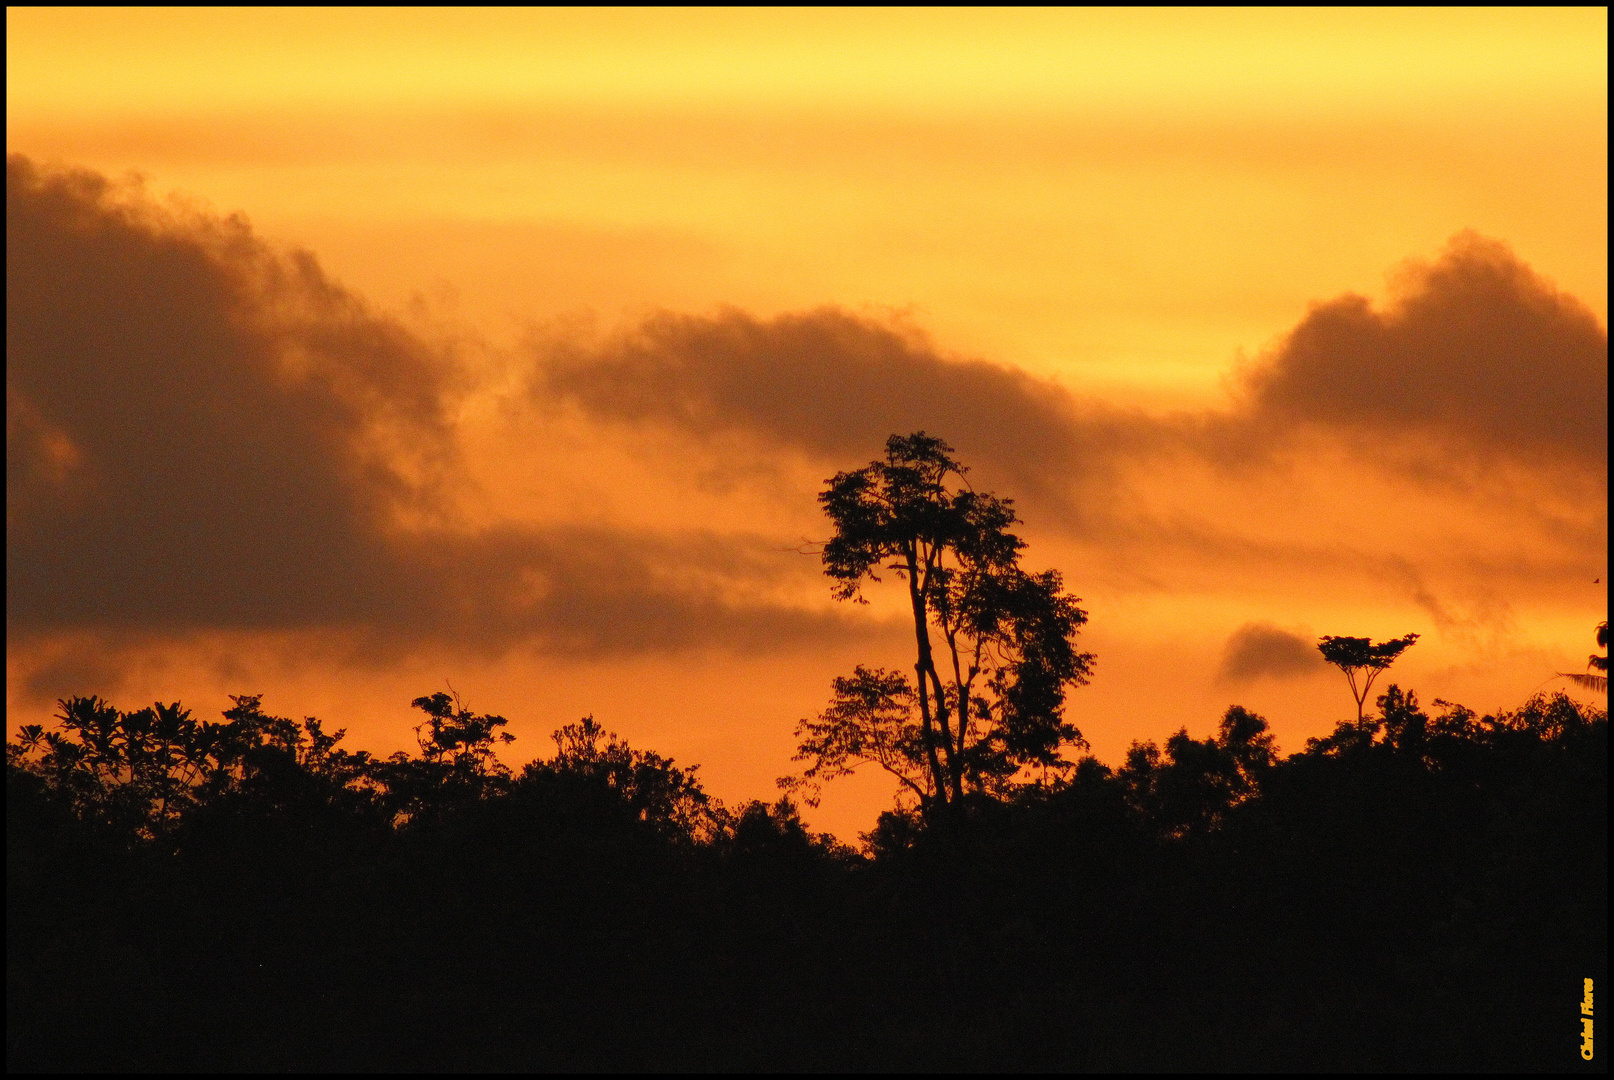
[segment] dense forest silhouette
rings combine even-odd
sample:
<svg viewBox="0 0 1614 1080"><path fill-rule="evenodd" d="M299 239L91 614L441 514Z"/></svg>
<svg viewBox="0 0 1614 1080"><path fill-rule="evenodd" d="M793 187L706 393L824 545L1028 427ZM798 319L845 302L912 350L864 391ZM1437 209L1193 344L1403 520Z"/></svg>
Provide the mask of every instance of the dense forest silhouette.
<svg viewBox="0 0 1614 1080"><path fill-rule="evenodd" d="M835 681L830 706L798 727L802 767L778 802L726 807L703 790L695 770L626 743L588 718L555 731L553 751L514 771L499 758L506 722L443 692L416 698L418 751L384 758L342 747L342 732L268 713L262 695L238 696L216 723L173 703L126 711L93 696L63 699L54 729L25 725L8 744L8 1068L15 1070L540 1069L1234 1069L1602 1069L1580 1057L1581 991L1607 971L1607 713L1554 692L1488 716L1390 684L1365 708L1370 681L1416 640L1327 637L1318 648L1348 675L1358 714L1285 758L1261 716L1232 705L1210 738L1136 743L1115 768L1089 756L1064 700L1094 669L1076 639L1086 617L1055 572L1022 569L1012 502L973 491L946 443L919 433L891 439L884 459L831 479L821 500L836 531L821 553L840 598L874 585L906 590L915 622L914 673L860 667ZM806 828L793 802L858 767L884 768L900 794L857 849Z"/></svg>

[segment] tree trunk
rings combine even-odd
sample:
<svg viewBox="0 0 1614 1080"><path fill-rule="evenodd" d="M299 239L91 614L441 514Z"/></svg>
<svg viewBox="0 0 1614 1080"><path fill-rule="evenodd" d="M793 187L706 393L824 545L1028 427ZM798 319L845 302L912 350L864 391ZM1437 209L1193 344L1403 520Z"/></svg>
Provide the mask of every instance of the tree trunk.
<svg viewBox="0 0 1614 1080"><path fill-rule="evenodd" d="M948 717L950 712L945 703L945 691L934 661L934 653L929 639L928 620L924 623L923 646L923 657L931 682L932 690L937 704L936 713L942 736L947 768L947 782L953 791L953 800L957 803L962 797L961 779L962 769L961 749L963 740L962 717L961 713L958 746L956 750ZM940 558L940 551L932 547L930 557L926 560L924 585L928 587L931 570ZM919 589L919 600L924 601L925 589Z"/></svg>
<svg viewBox="0 0 1614 1080"><path fill-rule="evenodd" d="M922 739L938 802L945 806L948 801L947 777L936 754L933 720L928 698L927 673L934 673L932 660L925 601L919 585L916 544L908 544L906 551L911 601L914 615L918 658L916 672L922 722ZM944 700L937 700L938 711L944 709Z"/></svg>

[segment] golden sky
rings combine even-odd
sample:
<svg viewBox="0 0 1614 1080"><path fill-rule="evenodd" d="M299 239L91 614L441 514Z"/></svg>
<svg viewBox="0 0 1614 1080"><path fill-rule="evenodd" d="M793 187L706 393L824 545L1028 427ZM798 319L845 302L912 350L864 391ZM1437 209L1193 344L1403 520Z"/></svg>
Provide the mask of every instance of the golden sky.
<svg viewBox="0 0 1614 1080"><path fill-rule="evenodd" d="M813 497L827 475L874 458L887 434L923 427L952 441L980 484L1020 501L1032 566L1057 566L1088 609L1097 678L1071 696L1070 716L1111 763L1133 738L1206 731L1234 700L1269 715L1286 750L1350 712L1342 677L1308 664L1293 643L1322 633L1425 636L1393 671L1407 685L1484 709L1516 704L1556 672L1583 668L1606 582L1607 11L1602 9L1336 10L39 9L7 11L8 195L8 705L27 712L70 692L221 707L225 692L265 692L271 708L346 723L358 744L389 751L409 739L408 699L452 682L475 708L508 714L521 751L539 754L546 731L587 712L641 745L693 762L725 800L764 796L790 767L791 729L855 662L901 664L901 637L882 608L837 611L801 543L825 532ZM872 778L830 793L814 821L850 837L889 797Z"/></svg>

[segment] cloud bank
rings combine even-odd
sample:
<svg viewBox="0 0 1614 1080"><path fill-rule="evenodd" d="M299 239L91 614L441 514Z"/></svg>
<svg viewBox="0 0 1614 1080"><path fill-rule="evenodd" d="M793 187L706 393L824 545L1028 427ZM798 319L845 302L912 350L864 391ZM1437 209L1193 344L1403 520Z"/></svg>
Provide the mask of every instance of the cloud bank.
<svg viewBox="0 0 1614 1080"><path fill-rule="evenodd" d="M866 620L830 611L813 562L790 551L796 536L769 519L719 532L694 514L633 526L587 514L541 524L516 514L472 527L455 510L475 480L466 469L458 404L488 390L456 351L374 311L325 277L311 255L275 253L243 221L158 205L131 186L10 157L7 172L7 629L20 642L89 634L308 633L340 636L360 659L431 647L496 652L525 644L565 656L620 657L708 647L764 652L873 632ZM1301 574L1352 561L1366 569L1451 544L1415 533L1413 513L1377 539L1340 540L1357 509L1343 500L1339 527L1308 500L1336 485L1328 468L1384 472L1389 506L1424 506L1392 486L1407 457L1540 475L1509 498L1560 547L1484 554L1509 566L1568 566L1606 545L1606 501L1557 519L1536 504L1567 476L1579 492L1607 484L1607 334L1591 314L1494 241L1463 234L1433 264L1404 267L1395 300L1381 310L1353 295L1320 303L1240 375L1229 407L1161 418L1100 403L1012 367L947 353L913 326L831 307L764 318L731 308L707 315L662 313L604 339L573 335L537 342L520 358L522 390L507 406L531 417L579 416L595 446L631 453L630 432L660 431L681 454L720 458L725 440L741 439L824 476L875 457L888 434L925 429L952 442L985 485L1019 498L1030 516L1145 576L1184 551L1233 580L1287 557ZM1227 642L1223 679L1287 678L1315 668L1311 644L1268 624L1247 623ZM1408 570L1417 603L1444 612L1422 576ZM544 457L543 442L507 452ZM1320 444L1332 466L1309 459Z"/></svg>
<svg viewBox="0 0 1614 1080"><path fill-rule="evenodd" d="M828 458L869 453L894 431L937 430L982 459L1029 478L1093 468L1094 463L1187 446L1209 457L1276 451L1291 441L1296 423L1392 439L1433 438L1448 448L1532 464L1548 460L1590 470L1607 469L1607 334L1584 304L1554 288L1498 242L1465 232L1431 265L1410 263L1400 271L1396 301L1383 312L1354 294L1321 303L1241 376L1240 404L1232 411L1158 419L1079 399L1057 384L1002 365L945 354L918 330L829 308L766 319L731 309L712 316L662 313L601 344L552 343L539 347L531 387L536 398L570 400L595 417L626 423L666 425L700 437L743 429Z"/></svg>
<svg viewBox="0 0 1614 1080"><path fill-rule="evenodd" d="M852 632L839 617L780 603L767 593L802 562L755 536L512 523L472 530L456 527L449 496L462 483L451 413L467 378L454 354L371 310L328 280L310 255L276 255L240 221L158 206L135 189L86 172L46 170L13 156L7 168L7 627L19 640L90 630L138 635L230 631L338 631L376 656L421 645L500 649L526 641L560 653L604 655L716 645L751 650Z"/></svg>
<svg viewBox="0 0 1614 1080"><path fill-rule="evenodd" d="M697 446L716 446L737 434L823 462L824 474L870 460L891 432L923 430L945 437L976 470L975 482L1016 498L1030 522L1084 545L1089 565L1143 586L1263 584L1279 577L1388 589L1448 624L1509 621L1505 599L1530 578L1580 576L1606 547L1607 335L1593 315L1496 242L1464 232L1432 263L1409 263L1398 270L1392 300L1380 309L1357 295L1321 302L1233 379L1231 400L1222 408L1155 416L1080 397L1060 384L1003 365L947 353L913 327L829 308L765 318L730 308L710 315L659 314L613 337L541 341L531 348L530 397L546 409L562 402L602 425L671 432Z"/></svg>
<svg viewBox="0 0 1614 1080"><path fill-rule="evenodd" d="M711 316L660 313L602 343L550 342L538 347L530 386L537 402L571 402L595 419L638 425L655 424L703 439L740 432L832 462L860 463L878 453L889 434L922 430L941 434L967 457L1033 497L1102 474L1115 455L1149 433L1137 427L1130 416L1094 403L1079 404L1059 385L1001 365L947 354L915 327L828 307L764 319L732 308Z"/></svg>

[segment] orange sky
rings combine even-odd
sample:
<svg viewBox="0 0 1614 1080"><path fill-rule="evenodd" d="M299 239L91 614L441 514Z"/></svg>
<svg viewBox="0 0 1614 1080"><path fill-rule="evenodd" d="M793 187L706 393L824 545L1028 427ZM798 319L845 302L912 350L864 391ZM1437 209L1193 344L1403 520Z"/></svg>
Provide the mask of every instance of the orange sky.
<svg viewBox="0 0 1614 1080"><path fill-rule="evenodd" d="M9 185L9 285L8 356L8 489L8 705L26 713L62 693L100 692L127 706L159 696L216 709L227 692L265 692L271 708L345 722L359 744L390 751L408 739L408 699L451 681L477 709L504 712L530 754L550 729L587 711L639 744L695 762L725 800L764 796L790 766L791 728L855 662L901 663L901 640L873 610L836 612L812 560L790 550L824 531L813 496L830 473L867 462L892 430L924 427L951 440L982 485L1020 500L1032 567L1057 566L1088 609L1098 677L1071 696L1070 716L1112 763L1132 738L1207 731L1234 700L1268 714L1289 750L1351 709L1338 674L1228 660L1261 633L1424 634L1394 674L1420 691L1488 709L1517 703L1557 671L1581 669L1606 603L1606 565L1606 10L196 10L14 9L7 12L8 149L43 170ZM43 194L60 166L146 183L72 198L119 242L59 256L72 217ZM883 785L861 782L829 795L812 820L849 837L886 802ZM363 303L340 300L287 269L297 247ZM215 222L239 212L267 249L230 248ZM171 453L150 435L158 421L202 441ZM218 272L174 270L176 243ZM131 279L154 283L134 308L119 300ZM142 508L169 506L177 541ZM301 525L252 516L278 504ZM227 310L230 334L200 334Z"/></svg>

